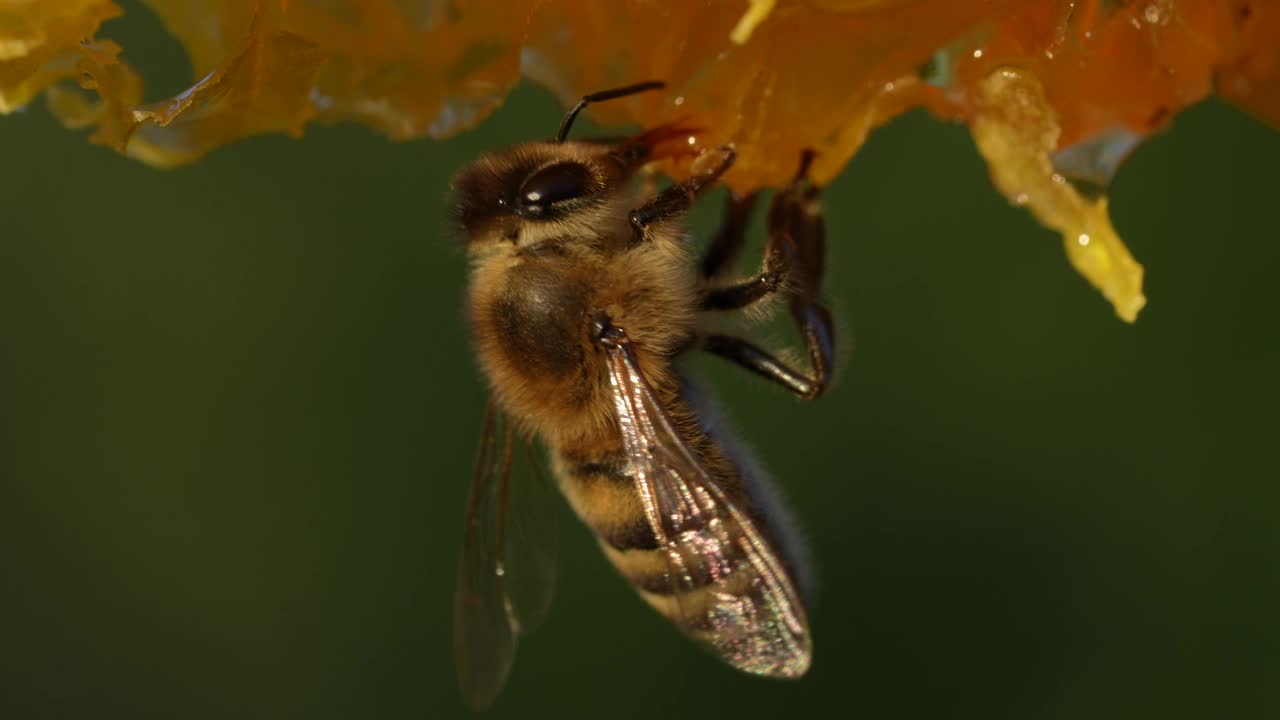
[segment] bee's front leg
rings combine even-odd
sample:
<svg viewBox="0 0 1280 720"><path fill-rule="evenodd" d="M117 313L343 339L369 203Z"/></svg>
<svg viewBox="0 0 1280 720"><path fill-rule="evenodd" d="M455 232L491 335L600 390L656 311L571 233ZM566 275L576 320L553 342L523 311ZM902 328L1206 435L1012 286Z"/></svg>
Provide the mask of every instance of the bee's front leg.
<svg viewBox="0 0 1280 720"><path fill-rule="evenodd" d="M717 150L722 154L722 158L711 171L694 175L688 179L670 186L656 195L639 208L633 210L628 214L633 233L632 243L638 243L648 239L648 228L652 225L684 215L689 211L695 201L721 177L733 164L736 154L731 147L723 146Z"/></svg>

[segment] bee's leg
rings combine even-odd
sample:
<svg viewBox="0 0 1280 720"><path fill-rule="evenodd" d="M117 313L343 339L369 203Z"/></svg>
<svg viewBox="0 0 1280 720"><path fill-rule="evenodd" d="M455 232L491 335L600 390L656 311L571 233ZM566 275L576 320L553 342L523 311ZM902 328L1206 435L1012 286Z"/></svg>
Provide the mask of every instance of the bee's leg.
<svg viewBox="0 0 1280 720"><path fill-rule="evenodd" d="M807 149L802 155L798 172L793 182L776 194L772 201L767 218L768 245L765 270L771 263L782 266L787 271L786 288L794 313L798 306L811 303L820 295L825 263L825 223L821 212L820 197L821 189L811 184L805 177L815 154ZM798 315L797 322L803 323Z"/></svg>
<svg viewBox="0 0 1280 720"><path fill-rule="evenodd" d="M810 358L813 365L813 375L809 376L794 370L772 355L747 340L729 335L711 334L700 337L701 349L729 360L758 375L777 383L791 392L805 399L815 399L825 391L830 382L832 349L829 333L813 337L820 352L814 353L815 345L810 345Z"/></svg>
<svg viewBox="0 0 1280 720"><path fill-rule="evenodd" d="M715 277L726 271L737 259L745 245L747 228L758 198L758 193L754 192L743 195L731 192L727 197L721 228L708 247L700 263L700 278L705 281Z"/></svg>
<svg viewBox="0 0 1280 720"><path fill-rule="evenodd" d="M760 349L740 339L713 335L704 341L705 349L734 361L752 371L774 380L805 398L820 396L829 383L834 353L834 337L830 312L816 299L820 296L825 258L825 228L818 201L820 190L806 181L807 170L813 158L812 152L805 151L795 180L775 196L768 215L769 242L761 272L743 282L705 292L702 304L704 310L727 310L743 308L781 289L786 294L790 311L804 341L812 370L812 377L807 377L787 368Z"/></svg>
<svg viewBox="0 0 1280 720"><path fill-rule="evenodd" d="M704 279L700 309L710 311L726 311L742 309L778 292L789 277L791 264L788 259L788 253L771 241L766 253L760 272L746 279L731 284L718 286L708 286L711 278L704 275ZM714 242L708 257L715 252L724 233Z"/></svg>
<svg viewBox="0 0 1280 720"><path fill-rule="evenodd" d="M719 179L732 165L736 155L732 148L725 146L718 149L724 156L711 171L693 176L684 181L671 185L656 195L642 206L630 212L629 218L633 231L633 242L637 243L648 239L647 230L651 225L686 214L699 196Z"/></svg>
<svg viewBox="0 0 1280 720"><path fill-rule="evenodd" d="M832 319L829 310L821 304L810 302L799 306L793 301L791 309L793 316L797 323L808 354L815 384L814 392L810 399L820 396L830 384L834 361L834 336Z"/></svg>
<svg viewBox="0 0 1280 720"><path fill-rule="evenodd" d="M760 273L734 284L704 289L701 305L702 310L723 311L743 308L784 289L792 302L793 313L800 313L797 306L812 303L820 293L825 253L825 228L818 201L820 190L806 180L807 170L813 158L813 151L804 151L796 178L775 195L770 207L767 222L769 238ZM731 228L735 218L727 217L726 228ZM745 222L744 214L738 221ZM796 321L804 325L798 316ZM713 250L720 241L719 236Z"/></svg>
<svg viewBox="0 0 1280 720"><path fill-rule="evenodd" d="M781 287L787 276L786 269L775 267L765 270L743 281L725 286L711 288L704 291L700 304L700 309L710 311L725 311L742 309L776 293Z"/></svg>

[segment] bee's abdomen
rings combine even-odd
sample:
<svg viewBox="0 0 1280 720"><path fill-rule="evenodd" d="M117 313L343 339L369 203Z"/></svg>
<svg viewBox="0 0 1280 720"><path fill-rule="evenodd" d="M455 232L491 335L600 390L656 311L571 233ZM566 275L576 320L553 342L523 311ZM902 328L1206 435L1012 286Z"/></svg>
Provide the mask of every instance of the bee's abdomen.
<svg viewBox="0 0 1280 720"><path fill-rule="evenodd" d="M719 583L724 590L733 585L733 574L741 559L734 546L724 547L713 558L686 551L701 545L699 538L712 535L712 529L689 520L684 535L677 544L687 550L678 552L668 547L660 547L647 518L633 478L628 474L625 462L619 459L572 462L562 458L560 468L562 489L579 516L597 536L606 556L624 578L656 609L673 621L680 622L680 609L689 610L703 604L701 596L711 583Z"/></svg>
<svg viewBox="0 0 1280 720"><path fill-rule="evenodd" d="M631 551L650 552L658 550L658 543L647 520L632 477L627 472L625 463L619 458L607 458L600 460L578 460L563 457L560 466L561 484L562 490L581 519L597 536L602 545L613 550L623 552Z"/></svg>

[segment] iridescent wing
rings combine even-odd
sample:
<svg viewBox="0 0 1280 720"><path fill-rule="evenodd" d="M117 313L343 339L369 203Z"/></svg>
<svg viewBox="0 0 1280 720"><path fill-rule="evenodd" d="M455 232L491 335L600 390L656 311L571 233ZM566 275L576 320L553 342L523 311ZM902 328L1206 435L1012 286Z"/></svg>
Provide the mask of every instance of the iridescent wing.
<svg viewBox="0 0 1280 720"><path fill-rule="evenodd" d="M609 370L616 410L628 457L629 473L634 480L650 527L667 566L662 592L644 592L648 601L673 620L684 632L740 671L789 679L803 675L810 665L812 646L803 604L778 555L751 519L712 478L674 426L642 374L630 345L621 334L604 338L609 354Z"/></svg>
<svg viewBox="0 0 1280 720"><path fill-rule="evenodd" d="M509 674L519 635L537 626L549 608L555 577L557 492L544 471L533 444L521 439L491 399L482 432L477 464L466 508L465 530L455 593L454 642L459 681L465 701L476 710L491 706Z"/></svg>

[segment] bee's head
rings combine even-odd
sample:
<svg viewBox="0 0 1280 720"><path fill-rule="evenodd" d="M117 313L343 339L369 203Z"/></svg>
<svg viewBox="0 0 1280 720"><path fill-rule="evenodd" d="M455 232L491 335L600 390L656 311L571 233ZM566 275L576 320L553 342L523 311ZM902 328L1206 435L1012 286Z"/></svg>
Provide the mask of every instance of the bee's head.
<svg viewBox="0 0 1280 720"><path fill-rule="evenodd" d="M457 223L469 243L504 240L523 246L559 236L588 237L608 232L618 213L623 188L639 166L647 159L648 147L642 142L625 142L615 147L599 142L565 140L576 116L587 104L665 87L661 82L647 82L586 96L566 115L554 140L528 143L479 158L461 170L451 184Z"/></svg>
<svg viewBox="0 0 1280 720"><path fill-rule="evenodd" d="M517 146L506 151L483 156L462 169L452 182L456 220L469 243L503 240L521 244L557 233L569 233L583 230L576 226L608 214L635 169L632 164L621 162L603 145L580 142L561 143L535 142Z"/></svg>

